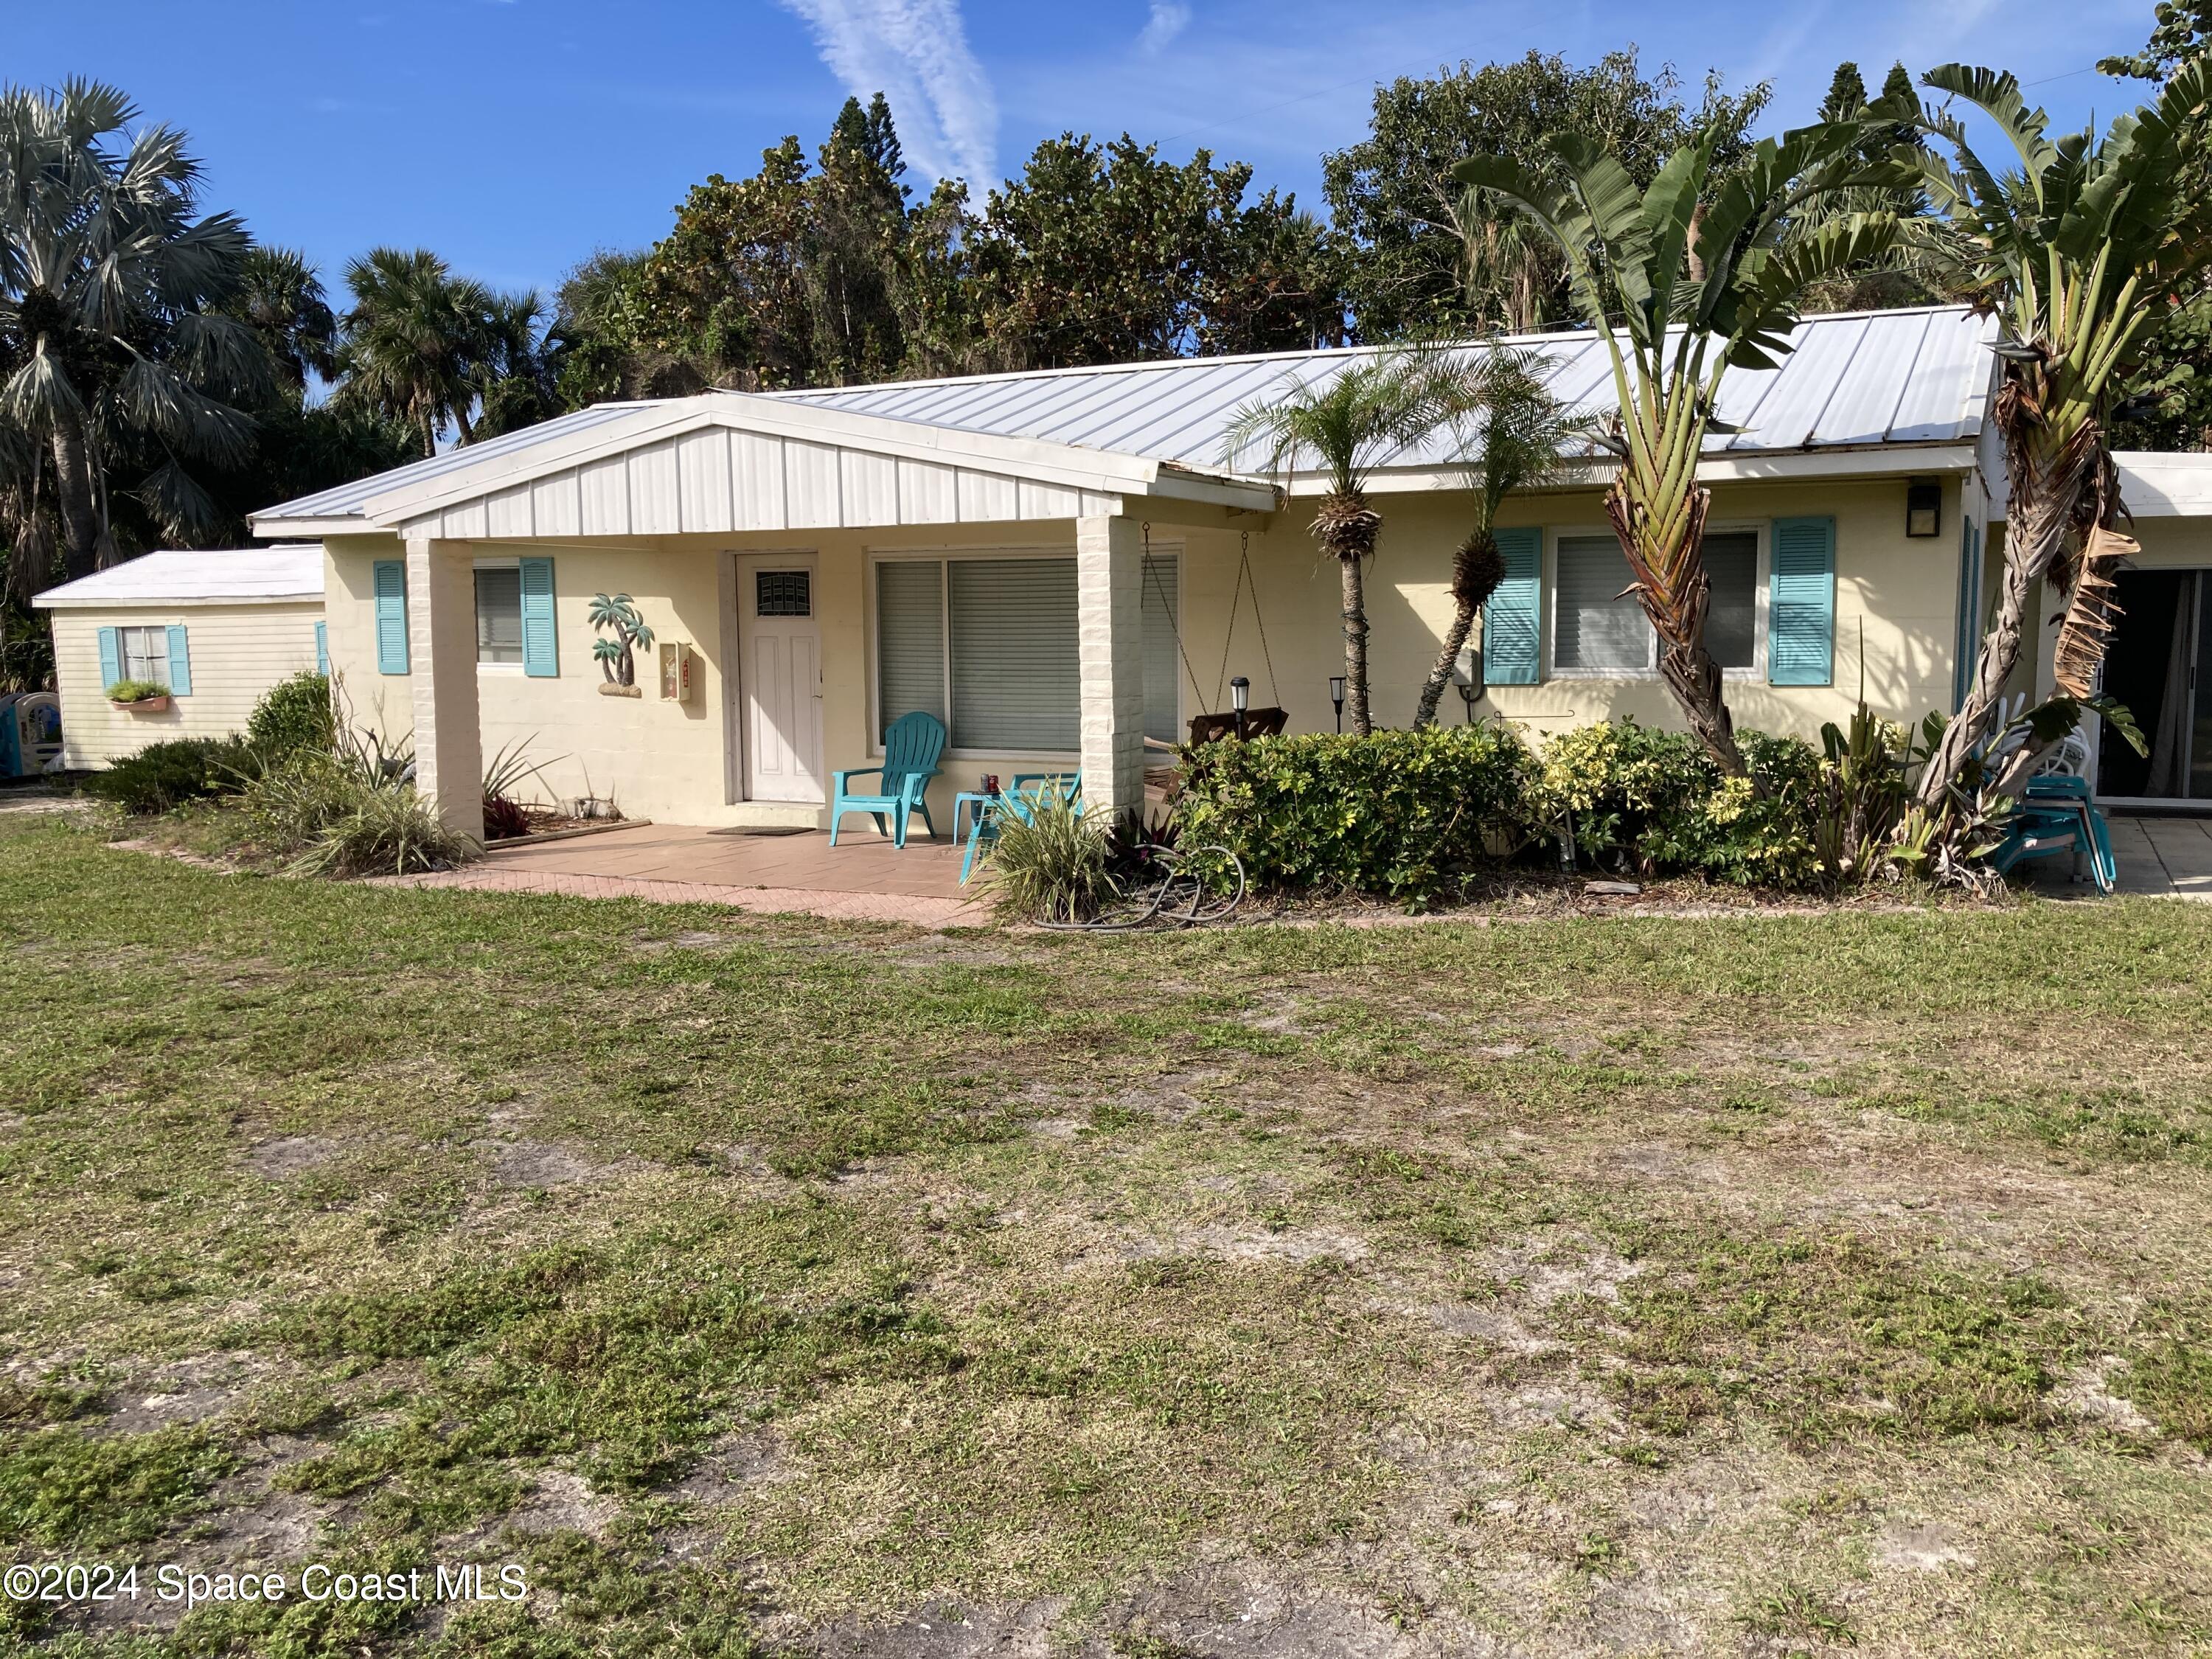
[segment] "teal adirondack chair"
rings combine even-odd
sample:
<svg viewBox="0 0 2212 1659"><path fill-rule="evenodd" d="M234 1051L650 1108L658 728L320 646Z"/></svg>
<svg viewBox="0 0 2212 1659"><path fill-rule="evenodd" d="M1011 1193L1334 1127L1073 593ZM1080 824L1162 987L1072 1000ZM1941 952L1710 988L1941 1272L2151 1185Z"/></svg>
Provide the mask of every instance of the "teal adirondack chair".
<svg viewBox="0 0 2212 1659"><path fill-rule="evenodd" d="M830 845L836 845L839 823L847 812L857 811L870 812L879 832L890 834L896 848L904 848L910 816L919 811L933 838L935 832L926 800L927 784L938 775L938 761L946 743L946 728L934 715L915 710L896 719L885 732L884 762L880 767L841 770L835 773ZM875 793L856 793L848 789L848 780L869 775L878 777L878 787Z"/></svg>

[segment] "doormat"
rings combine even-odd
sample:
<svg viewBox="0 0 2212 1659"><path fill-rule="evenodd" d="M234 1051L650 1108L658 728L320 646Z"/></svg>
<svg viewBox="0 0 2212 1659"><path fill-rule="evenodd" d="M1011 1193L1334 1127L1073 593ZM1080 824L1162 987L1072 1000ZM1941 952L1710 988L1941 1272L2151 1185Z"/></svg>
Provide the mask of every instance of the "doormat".
<svg viewBox="0 0 2212 1659"><path fill-rule="evenodd" d="M788 836L814 833L812 826L737 826L710 830L708 833L716 836L763 837Z"/></svg>

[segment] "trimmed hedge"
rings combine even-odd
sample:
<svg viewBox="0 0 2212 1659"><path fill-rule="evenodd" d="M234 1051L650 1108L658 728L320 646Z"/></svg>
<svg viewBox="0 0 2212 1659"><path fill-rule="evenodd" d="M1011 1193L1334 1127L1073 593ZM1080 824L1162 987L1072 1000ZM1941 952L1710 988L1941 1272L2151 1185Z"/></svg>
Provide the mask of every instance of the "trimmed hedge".
<svg viewBox="0 0 2212 1659"><path fill-rule="evenodd" d="M1366 738L1322 734L1217 742L1193 752L1176 810L1182 845L1226 844L1237 853L1255 885L1351 888L1419 905L1455 891L1468 876L1525 837L1525 799L1536 765L1528 746L1509 728L1488 724L1378 732Z"/></svg>
<svg viewBox="0 0 2212 1659"><path fill-rule="evenodd" d="M1770 792L1762 799L1745 779L1724 779L1693 738L1624 720L1560 732L1534 750L1516 729L1498 723L1378 732L1370 738L1315 735L1216 743L1191 752L1176 814L1183 844L1224 843L1237 852L1255 886L1354 890L1418 906L1449 897L1521 850L1541 846L1545 860L1571 828L1580 861L1646 874L1692 873L1735 884L1797 887L1820 878L1815 828L1822 761L1808 744L1749 732L1740 735L1747 759Z"/></svg>
<svg viewBox="0 0 2212 1659"><path fill-rule="evenodd" d="M220 738L183 738L155 743L86 779L82 787L86 793L118 803L134 815L165 812L189 800L238 792L258 769L252 750L236 737Z"/></svg>

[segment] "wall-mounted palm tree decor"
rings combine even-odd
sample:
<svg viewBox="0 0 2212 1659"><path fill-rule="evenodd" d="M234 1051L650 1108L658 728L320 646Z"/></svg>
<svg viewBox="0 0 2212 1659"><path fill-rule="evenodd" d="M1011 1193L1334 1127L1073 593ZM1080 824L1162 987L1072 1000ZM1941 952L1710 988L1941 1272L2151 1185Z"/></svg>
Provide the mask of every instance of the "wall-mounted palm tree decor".
<svg viewBox="0 0 2212 1659"><path fill-rule="evenodd" d="M652 647L655 638L629 594L595 594L587 616L599 638L595 640L592 654L601 665L605 678L601 688L603 695L641 696L635 684L635 653Z"/></svg>

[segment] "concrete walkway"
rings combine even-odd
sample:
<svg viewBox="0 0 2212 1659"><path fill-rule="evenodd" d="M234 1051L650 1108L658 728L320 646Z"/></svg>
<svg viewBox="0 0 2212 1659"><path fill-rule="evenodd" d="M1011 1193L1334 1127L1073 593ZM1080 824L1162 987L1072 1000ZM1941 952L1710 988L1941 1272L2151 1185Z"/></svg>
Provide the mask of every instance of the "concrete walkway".
<svg viewBox="0 0 2212 1659"><path fill-rule="evenodd" d="M2142 817L2107 813L2121 892L2212 901L2212 818L2185 817Z"/></svg>
<svg viewBox="0 0 2212 1659"><path fill-rule="evenodd" d="M416 876L376 878L383 884L642 899L657 902L723 904L760 913L809 914L842 920L901 923L930 928L982 925L990 916L974 889L959 884L960 850L947 840L931 841L918 830L902 851L856 822L834 849L825 831L764 835L647 823L534 845L494 845L481 861L461 869Z"/></svg>

